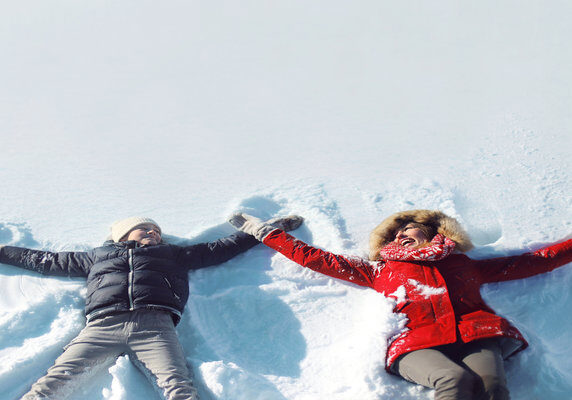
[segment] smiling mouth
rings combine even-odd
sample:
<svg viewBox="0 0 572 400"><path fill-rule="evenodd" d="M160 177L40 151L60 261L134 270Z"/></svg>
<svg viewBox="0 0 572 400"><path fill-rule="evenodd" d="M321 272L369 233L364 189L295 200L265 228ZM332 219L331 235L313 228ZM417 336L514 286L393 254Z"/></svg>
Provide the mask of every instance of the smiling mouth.
<svg viewBox="0 0 572 400"><path fill-rule="evenodd" d="M416 244L414 239L408 238L404 239L403 239L400 244L405 247L406 247L410 245L414 245Z"/></svg>

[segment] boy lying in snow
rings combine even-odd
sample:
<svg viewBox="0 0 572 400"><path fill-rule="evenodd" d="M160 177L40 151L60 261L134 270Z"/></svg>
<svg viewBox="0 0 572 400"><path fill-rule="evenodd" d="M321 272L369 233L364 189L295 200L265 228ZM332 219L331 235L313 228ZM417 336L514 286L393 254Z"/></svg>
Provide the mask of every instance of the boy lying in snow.
<svg viewBox="0 0 572 400"><path fill-rule="evenodd" d="M44 377L40 378L22 399L63 399L70 394L80 378L108 366L121 354L128 354L135 365L141 369L167 400L198 400L175 328L180 319L189 295L188 271L222 263L260 243L253 236L242 232L211 242L185 246L170 245L163 242L159 225L150 218L132 217L114 223L111 228L111 238L102 246L86 252L50 252L10 246L0 246L0 262L35 271L47 275L87 278L87 294L85 310L87 321L86 327L68 344ZM296 229L301 223L302 218L284 217L266 221L274 226L286 230Z"/></svg>
<svg viewBox="0 0 572 400"><path fill-rule="evenodd" d="M375 228L370 237L370 260L345 257L311 247L278 229L246 214L234 214L229 222L237 228L254 236L266 245L303 266L324 274L371 288L396 300L395 312L403 313L408 317L407 329L392 339L386 355L387 370L409 381L435 389L435 399L476 400L505 400L509 398L503 363L503 359L526 347L527 343L521 333L505 319L497 315L482 299L479 291L481 284L524 278L552 270L572 261L572 239L532 252L516 256L474 261L462 253L472 248L471 241L456 220L438 211L424 210L409 210L392 215Z"/></svg>

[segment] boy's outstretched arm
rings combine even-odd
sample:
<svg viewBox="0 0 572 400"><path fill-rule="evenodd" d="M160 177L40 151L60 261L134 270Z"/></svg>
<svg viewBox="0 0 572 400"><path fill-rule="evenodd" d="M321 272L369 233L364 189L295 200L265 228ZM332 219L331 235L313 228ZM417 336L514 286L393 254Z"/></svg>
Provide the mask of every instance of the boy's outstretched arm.
<svg viewBox="0 0 572 400"><path fill-rule="evenodd" d="M198 244L184 247L180 256L180 263L191 269L197 269L223 263L240 254L260 243L259 240L249 233L243 232L236 232L236 233L212 242ZM273 224L274 229L293 230L301 225L303 218L295 216L290 216L286 217L276 217L265 222L268 224Z"/></svg>
<svg viewBox="0 0 572 400"><path fill-rule="evenodd" d="M89 266L92 264L90 253L84 252L52 252L5 245L0 245L0 263L6 264L37 272L44 275L83 277L87 276Z"/></svg>

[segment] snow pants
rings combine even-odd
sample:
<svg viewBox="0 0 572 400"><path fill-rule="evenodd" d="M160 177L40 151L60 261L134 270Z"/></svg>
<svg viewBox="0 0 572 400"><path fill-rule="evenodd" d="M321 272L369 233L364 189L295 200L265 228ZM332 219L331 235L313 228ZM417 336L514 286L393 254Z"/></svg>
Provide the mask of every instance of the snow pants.
<svg viewBox="0 0 572 400"><path fill-rule="evenodd" d="M67 345L63 353L48 370L46 375L38 380L27 394L23 395L22 400L43 399L63 399L71 395L73 390L82 384L82 378L86 379L97 371L110 366L120 355L127 354L134 363L156 387L166 400L198 400L197 392L193 385L184 354L176 333L173 321L169 312L154 310L137 310L132 312L124 312L98 318L88 322L80 334Z"/></svg>
<svg viewBox="0 0 572 400"><path fill-rule="evenodd" d="M419 350L403 355L392 365L391 370L407 380L411 382L435 389L435 400L509 400L509 395L500 345L497 339L486 339L463 344L454 344Z"/></svg>

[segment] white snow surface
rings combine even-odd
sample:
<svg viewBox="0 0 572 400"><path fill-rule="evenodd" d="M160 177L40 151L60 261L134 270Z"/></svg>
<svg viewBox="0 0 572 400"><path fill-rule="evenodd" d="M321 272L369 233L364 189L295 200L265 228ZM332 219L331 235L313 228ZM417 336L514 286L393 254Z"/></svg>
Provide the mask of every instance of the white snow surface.
<svg viewBox="0 0 572 400"><path fill-rule="evenodd" d="M572 233L571 161L572 137L572 55L570 48L572 3L559 1L413 1L363 0L124 1L25 0L5 3L0 14L0 100L1 158L0 243L56 251L85 250L102 244L112 221L137 214L154 218L176 243L210 241L234 232L225 218L238 209L264 218L295 213L307 218L294 236L335 253L366 257L369 232L383 219L396 211L418 208L440 209L462 222L477 246L468 256L481 258L514 254L565 238ZM381 294L308 271L261 245L223 264L190 273L190 300L178 330L203 400L356 400L431 399L433 392L383 372L386 342L405 323ZM48 277L0 264L0 400L17 399L40 377L83 326L84 280ZM572 391L571 289L572 269L569 265L542 276L483 287L483 295L495 310L512 321L528 339L531 347L508 360L506 368L513 400L562 400ZM71 399L159 399L150 382L123 356L74 391Z"/></svg>

